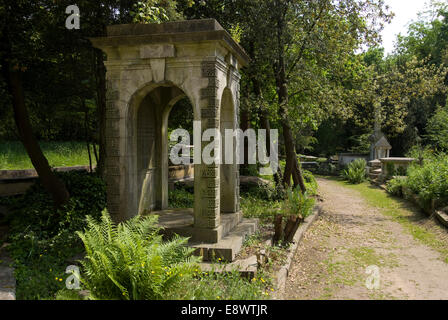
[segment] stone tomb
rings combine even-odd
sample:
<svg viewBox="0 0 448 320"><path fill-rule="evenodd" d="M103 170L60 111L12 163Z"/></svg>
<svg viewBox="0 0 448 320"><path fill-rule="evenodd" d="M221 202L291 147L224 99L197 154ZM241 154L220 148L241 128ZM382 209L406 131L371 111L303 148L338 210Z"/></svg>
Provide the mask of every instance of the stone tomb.
<svg viewBox="0 0 448 320"><path fill-rule="evenodd" d="M193 108L194 120L202 120L202 132L209 128L215 128L221 130L238 128L240 78L239 69L248 63L249 59L244 51L214 19L208 19L152 24L115 25L107 27L107 37L91 39L93 45L106 53L107 83L106 138L106 175L109 213L117 221L123 221L140 214L155 214L160 216L160 224L166 228L166 232L191 237L192 244L198 248L205 259L210 259L213 254L232 261L245 236L255 231L256 221L243 221L239 206L239 165L194 164L194 209L170 210L168 203L168 120L171 109L180 100L187 97ZM210 142L202 142L203 149Z"/></svg>

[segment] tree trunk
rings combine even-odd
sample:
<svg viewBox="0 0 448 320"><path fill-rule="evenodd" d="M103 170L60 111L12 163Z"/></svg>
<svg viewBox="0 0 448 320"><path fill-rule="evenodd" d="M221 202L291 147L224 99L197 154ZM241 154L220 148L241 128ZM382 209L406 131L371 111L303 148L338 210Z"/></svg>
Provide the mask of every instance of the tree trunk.
<svg viewBox="0 0 448 320"><path fill-rule="evenodd" d="M250 119L249 112L246 110L241 110L240 115L240 126L241 130L245 132L250 126ZM244 150L243 154L244 158L244 162L241 166L243 170L247 169L248 167L248 140L244 138L243 146Z"/></svg>
<svg viewBox="0 0 448 320"><path fill-rule="evenodd" d="M283 215L281 214L277 214L274 218L274 229L275 231L273 240L274 244L278 244L283 238L283 228L282 224L283 220Z"/></svg>
<svg viewBox="0 0 448 320"><path fill-rule="evenodd" d="M286 156L286 164L283 179L283 184L288 187L291 185L291 177L292 177L295 188L298 184L304 194L306 192L306 188L298 161L293 137L289 120L285 115L286 113L288 101L288 93L286 81L286 76L283 59L279 64L279 69L276 73L276 78L278 90L278 99L280 107L279 108L284 139Z"/></svg>
<svg viewBox="0 0 448 320"><path fill-rule="evenodd" d="M44 155L40 147L38 142L33 133L27 109L25 103L24 95L21 77L19 70L13 70L9 63L6 60L2 62L2 68L5 74L5 79L8 84L10 94L12 98L12 102L14 113L14 117L21 140L34 167L44 187L52 196L55 206L59 207L67 203L70 197L65 185L52 171L47 160Z"/></svg>
<svg viewBox="0 0 448 320"><path fill-rule="evenodd" d="M98 49L94 49L95 51L95 62L96 68L95 68L97 84L97 104L98 112L99 134L98 142L99 148L99 158L97 164L97 171L103 178L105 169L106 149L106 70L104 64L104 60L102 51Z"/></svg>
<svg viewBox="0 0 448 320"><path fill-rule="evenodd" d="M275 1L277 16L276 27L277 49L278 58L276 62L273 66L277 88L278 101L279 105L279 110L283 132L286 152L286 162L285 171L283 177L283 184L288 188L291 184L291 176L292 176L295 188L298 184L304 194L306 189L300 167L297 162L297 158L294 141L289 120L287 115L288 99L287 77L286 73L285 56L284 31L287 24L286 20L287 4L279 0Z"/></svg>
<svg viewBox="0 0 448 320"><path fill-rule="evenodd" d="M285 245L286 244L288 244L292 242L300 224L302 223L303 219L300 215L296 216L292 215L294 216L290 216L285 227L284 238Z"/></svg>
<svg viewBox="0 0 448 320"><path fill-rule="evenodd" d="M85 133L86 145L88 153L89 161L89 165L90 173L94 172L93 171L92 162L92 158L91 154L90 145L91 137L89 129L89 124L88 109L86 106L84 98L82 101L83 110L85 114L85 120L84 118L85 124Z"/></svg>
<svg viewBox="0 0 448 320"><path fill-rule="evenodd" d="M272 155L271 154L271 147L270 132L271 128L268 114L267 113L264 105L260 105L259 111L260 125L262 129L266 130L266 151L268 156ZM281 168L279 167L276 172L272 173L274 174L274 181L276 186L280 188L282 180L281 175ZM260 94L261 96L261 91ZM262 102L262 97L261 100Z"/></svg>

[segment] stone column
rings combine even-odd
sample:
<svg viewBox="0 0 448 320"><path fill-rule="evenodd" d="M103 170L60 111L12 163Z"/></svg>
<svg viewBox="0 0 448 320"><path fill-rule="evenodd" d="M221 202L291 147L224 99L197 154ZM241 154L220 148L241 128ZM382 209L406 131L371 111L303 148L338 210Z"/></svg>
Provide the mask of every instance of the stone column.
<svg viewBox="0 0 448 320"><path fill-rule="evenodd" d="M202 165L195 164L195 193L194 224L196 235L198 240L206 242L216 242L221 238L220 213L220 203L219 199L220 193L219 166L216 164L207 165L202 162ZM219 81L217 75L218 72L216 63L213 59L212 61L203 61L201 67L202 77L208 79L208 86L201 89L200 96L200 106L202 127L201 128L201 136L204 131L211 128L219 130L219 101L217 97L219 86ZM210 142L202 142L201 153L203 149Z"/></svg>
<svg viewBox="0 0 448 320"><path fill-rule="evenodd" d="M128 212L125 181L126 173L126 142L127 136L125 131L126 125L126 120L123 112L126 108L126 104L120 100L120 81L119 76L108 70L107 77L106 112L106 161L105 176L107 192L107 208L112 217L117 221L122 221L128 218L125 213Z"/></svg>

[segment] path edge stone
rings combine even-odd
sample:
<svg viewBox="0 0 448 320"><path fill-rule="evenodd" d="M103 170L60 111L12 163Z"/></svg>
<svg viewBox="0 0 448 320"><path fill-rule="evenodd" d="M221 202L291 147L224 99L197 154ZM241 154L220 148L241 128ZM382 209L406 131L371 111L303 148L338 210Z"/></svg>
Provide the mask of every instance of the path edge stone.
<svg viewBox="0 0 448 320"><path fill-rule="evenodd" d="M292 265L293 259L297 251L299 245L304 235L312 225L315 221L322 211L322 207L317 204L313 209L313 213L305 219L305 221L299 226L293 239L293 243L289 250L286 262L280 269L276 274L275 287L275 293L273 296L273 300L279 300L281 299L285 289L286 281L289 275L290 270Z"/></svg>

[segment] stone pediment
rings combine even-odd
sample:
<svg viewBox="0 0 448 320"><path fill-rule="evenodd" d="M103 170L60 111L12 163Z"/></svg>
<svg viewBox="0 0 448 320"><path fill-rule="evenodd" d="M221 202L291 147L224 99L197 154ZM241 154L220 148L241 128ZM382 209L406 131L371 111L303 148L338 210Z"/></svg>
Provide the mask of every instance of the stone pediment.
<svg viewBox="0 0 448 320"><path fill-rule="evenodd" d="M379 148L392 149L392 147L388 141L385 137L386 136L382 136L375 144L375 148Z"/></svg>

